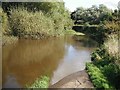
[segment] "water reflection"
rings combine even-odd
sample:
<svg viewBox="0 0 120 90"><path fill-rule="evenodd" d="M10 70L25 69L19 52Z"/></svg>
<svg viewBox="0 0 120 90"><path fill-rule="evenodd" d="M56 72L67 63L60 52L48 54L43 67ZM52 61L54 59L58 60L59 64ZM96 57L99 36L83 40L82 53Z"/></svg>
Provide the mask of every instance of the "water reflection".
<svg viewBox="0 0 120 90"><path fill-rule="evenodd" d="M14 45L4 46L3 49L3 72L3 86L6 87L25 87L26 84L31 83L37 78L43 75L47 75L52 78L50 84L54 84L55 83L64 77L77 71L83 70L85 67L85 63L89 61L90 61L90 54L94 47L89 47L88 43L85 44L84 42L86 39L84 38L80 38L79 40L72 37L66 37L62 38L52 38L44 40L20 40ZM90 40L87 37L88 41ZM80 41L80 39L83 40L83 41ZM10 82L14 82L15 83L10 83Z"/></svg>
<svg viewBox="0 0 120 90"><path fill-rule="evenodd" d="M77 40L77 42L73 39L71 39L72 42L64 44L66 45L65 49L66 47L66 54L63 59L63 61L62 59L58 67L54 72L54 74L51 81L51 84L53 84L57 82L66 76L81 70L84 70L85 68L85 64L86 62L90 62L91 59L90 56L91 53L94 48L88 47L90 46L86 44L84 47L84 44L86 43L82 42L78 42Z"/></svg>
<svg viewBox="0 0 120 90"><path fill-rule="evenodd" d="M8 76L12 74L16 79L16 83L17 82L21 85L19 86L24 86L28 83L32 82L38 77L42 75L47 75L51 76L53 71L56 69L61 58L63 58L64 54L64 39L59 39L58 37L58 39L40 40L20 40L15 46L10 48L10 46L3 47L3 85L4 83L6 87L10 86L7 84L6 86L6 84L8 80ZM10 81L11 80L10 78L12 77L9 77Z"/></svg>
<svg viewBox="0 0 120 90"><path fill-rule="evenodd" d="M3 88L7 88L5 87L10 88L21 88L21 87L14 76L10 75L8 75L6 79L6 81L4 85L3 84Z"/></svg>

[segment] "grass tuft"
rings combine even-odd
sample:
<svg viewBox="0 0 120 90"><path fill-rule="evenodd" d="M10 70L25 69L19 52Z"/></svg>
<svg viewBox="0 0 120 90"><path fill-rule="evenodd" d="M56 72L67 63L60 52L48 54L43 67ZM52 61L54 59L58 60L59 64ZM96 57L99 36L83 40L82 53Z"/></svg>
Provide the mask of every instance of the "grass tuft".
<svg viewBox="0 0 120 90"><path fill-rule="evenodd" d="M41 78L37 78L33 84L25 86L28 88L48 88L49 84L49 78L46 76L42 76Z"/></svg>
<svg viewBox="0 0 120 90"><path fill-rule="evenodd" d="M65 34L70 35L85 35L85 34L78 32L77 32L73 30L67 30L66 29Z"/></svg>

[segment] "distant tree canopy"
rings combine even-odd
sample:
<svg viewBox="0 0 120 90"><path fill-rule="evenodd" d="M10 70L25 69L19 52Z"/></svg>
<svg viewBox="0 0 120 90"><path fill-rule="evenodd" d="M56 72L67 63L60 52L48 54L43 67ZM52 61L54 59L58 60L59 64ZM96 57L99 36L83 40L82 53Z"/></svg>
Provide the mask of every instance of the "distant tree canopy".
<svg viewBox="0 0 120 90"><path fill-rule="evenodd" d="M53 11L57 11L63 13L65 9L64 4L64 2L2 2L2 6L3 10L7 12L8 10L9 12L10 8L13 8L24 7L29 11L40 11L40 10L44 12L44 13L48 13L48 12L52 13Z"/></svg>
<svg viewBox="0 0 120 90"><path fill-rule="evenodd" d="M118 8L120 11L120 0L118 3Z"/></svg>
<svg viewBox="0 0 120 90"><path fill-rule="evenodd" d="M96 5L94 5L91 7L86 9L81 7L76 9L75 11L71 13L71 19L75 20L75 24L82 24L86 22L90 24L100 24L102 20L103 21L108 20L112 20L112 10L108 9L105 5L101 4L100 4L98 8Z"/></svg>

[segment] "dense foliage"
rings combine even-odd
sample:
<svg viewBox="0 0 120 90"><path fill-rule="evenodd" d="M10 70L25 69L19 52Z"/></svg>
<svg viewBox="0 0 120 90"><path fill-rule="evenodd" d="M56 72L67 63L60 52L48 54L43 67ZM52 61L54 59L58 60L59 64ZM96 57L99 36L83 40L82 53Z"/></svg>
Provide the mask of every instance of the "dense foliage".
<svg viewBox="0 0 120 90"><path fill-rule="evenodd" d="M28 37L37 38L42 37L46 35L50 35L55 34L51 32L54 32L54 22L50 19L52 18L46 17L45 16L42 12L36 12L34 13L26 11L28 10L20 9L15 10L17 9L11 11L11 15L9 19L11 21L9 22L11 27L11 34L15 36L23 37L27 38Z"/></svg>
<svg viewBox="0 0 120 90"><path fill-rule="evenodd" d="M96 88L100 88L102 89L105 88L103 89L108 88L113 88L109 83L109 81L107 79L98 67L93 64L89 63L86 64L86 65L88 73L89 74L91 79L93 83Z"/></svg>
<svg viewBox="0 0 120 90"><path fill-rule="evenodd" d="M120 13L119 9L118 12L116 9L114 12L106 7L105 5L101 4L100 4L98 8L96 5L91 6L93 7L88 8L84 8L80 7L75 10L75 11L71 13L71 18L75 21L74 24L91 24L89 25L96 24L100 24L105 22L103 21L112 21L114 19L113 14L116 15L119 13Z"/></svg>
<svg viewBox="0 0 120 90"><path fill-rule="evenodd" d="M120 78L119 80L120 76L120 67L117 63L116 65L116 61L120 61L119 60L117 57L113 56L110 54L109 54L107 50L103 48L99 49L98 49L92 53L92 56L93 64L92 64L88 66L86 67L88 67L91 69L93 68L91 67L90 67L89 66L93 65L97 67L103 74L107 79L112 86L116 88L120 88L119 86ZM88 68L87 68L88 72L91 72L92 73ZM97 73L96 75L98 75ZM92 76L91 74L90 76Z"/></svg>
<svg viewBox="0 0 120 90"><path fill-rule="evenodd" d="M87 66L88 68L87 67L88 72L94 73L88 69L91 69L92 69L93 66L91 65L93 65L99 69L101 73L105 76L110 84L117 89L120 88L119 84L120 80L119 77L120 79L120 65L119 52L118 48L119 49L118 43L120 42L118 41L119 39L118 33L120 29L119 25L116 23L119 23L119 19L118 21L114 22L116 21L110 21L105 23L105 28L104 26L103 30L106 30L106 39L105 39L103 44L95 51L91 54L92 57L91 58L93 62L91 63L93 64L89 63L92 64L88 66L87 64ZM97 85L95 84L97 83L93 82L95 86ZM91 74L90 76L91 78L93 74ZM99 79L98 76L96 79L100 80ZM99 76L98 73L97 75ZM102 83L101 84L102 86Z"/></svg>
<svg viewBox="0 0 120 90"><path fill-rule="evenodd" d="M33 84L25 86L28 88L48 88L49 84L49 78L47 76L43 76L35 80L35 82Z"/></svg>
<svg viewBox="0 0 120 90"><path fill-rule="evenodd" d="M102 25L102 28L100 29L96 29L96 32L93 33L101 33L98 31L102 30L103 35L105 35L104 39L102 40L104 41L100 46L99 48L94 51L91 55L92 56L91 59L93 62L86 65L87 68L86 68L95 87L98 88L111 88L118 89L120 88L119 84L120 80L120 66L119 49L119 39L120 25L119 27L120 21L120 12L119 5L120 1L118 4L118 10L111 11L108 13L111 13L109 18L105 17L104 19L100 19L101 23L98 23L99 26ZM96 34L94 38L97 38L100 40L102 39L97 37L96 36ZM103 78L104 79L103 81L99 78ZM100 82L95 82L98 81ZM96 22L95 24L97 24ZM101 37L103 37L102 35ZM89 20L88 21L89 23ZM97 75L94 75L95 74ZM103 82L104 81L106 82ZM102 87L99 87L100 86Z"/></svg>
<svg viewBox="0 0 120 90"><path fill-rule="evenodd" d="M9 25L8 18L6 12L5 14L3 10L0 6L0 18L1 16L0 25L2 26L1 29L4 35L5 34L9 31Z"/></svg>
<svg viewBox="0 0 120 90"><path fill-rule="evenodd" d="M3 36L6 35L5 37L8 36L13 36L21 38L25 38L38 39L44 38L52 36L59 36L64 35L64 30L66 30L71 29L72 25L72 20L70 19L70 15L69 11L65 8L64 3L65 2L59 2L55 1L57 2L4 2L2 4L2 8L0 8L2 19Z"/></svg>

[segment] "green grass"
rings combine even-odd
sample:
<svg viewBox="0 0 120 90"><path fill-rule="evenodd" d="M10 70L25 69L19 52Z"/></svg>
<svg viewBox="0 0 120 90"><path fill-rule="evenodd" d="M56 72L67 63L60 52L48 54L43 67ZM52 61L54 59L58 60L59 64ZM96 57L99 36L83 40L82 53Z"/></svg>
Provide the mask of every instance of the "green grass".
<svg viewBox="0 0 120 90"><path fill-rule="evenodd" d="M7 14L3 11L1 7L0 8L0 26L1 30L0 35L0 41L2 42L2 46L3 45L11 44L17 41L18 39L19 38L12 36L14 35L10 35L10 28L8 19Z"/></svg>
<svg viewBox="0 0 120 90"><path fill-rule="evenodd" d="M104 76L104 75L98 67L91 63L87 63L86 65L87 71L90 76L90 78L92 81L96 89L97 88L105 88L103 89L108 88L114 88L108 83L110 82L106 79L108 78Z"/></svg>
<svg viewBox="0 0 120 90"><path fill-rule="evenodd" d="M85 34L78 32L77 32L73 30L66 30L65 33L67 35L85 35Z"/></svg>
<svg viewBox="0 0 120 90"><path fill-rule="evenodd" d="M43 76L41 77L36 79L33 84L29 85L26 85L27 88L48 88L49 84L49 77L45 76Z"/></svg>
<svg viewBox="0 0 120 90"><path fill-rule="evenodd" d="M30 12L28 11L24 8L19 8L17 9L12 9L11 12L10 19L9 19L11 30L12 35L21 37L26 38L30 38L28 37L38 39L42 37L57 36L63 36L64 34L65 27L66 28L68 28L72 22L67 22L70 21L70 18L66 17L68 16L64 17L61 13L53 13L52 15L46 14L45 15L42 11Z"/></svg>
<svg viewBox="0 0 120 90"><path fill-rule="evenodd" d="M1 32L4 34L9 34L9 30L10 30L8 19L7 15L0 6L0 24Z"/></svg>

